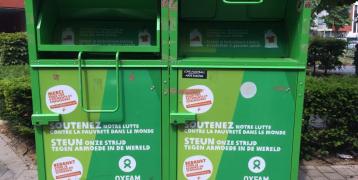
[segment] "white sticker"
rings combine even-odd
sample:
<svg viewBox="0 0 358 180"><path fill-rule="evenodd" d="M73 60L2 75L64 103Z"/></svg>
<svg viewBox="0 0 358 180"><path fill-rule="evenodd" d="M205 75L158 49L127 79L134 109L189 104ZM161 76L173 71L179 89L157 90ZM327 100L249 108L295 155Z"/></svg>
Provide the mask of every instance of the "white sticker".
<svg viewBox="0 0 358 180"><path fill-rule="evenodd" d="M201 180L205 180L209 179L212 174L213 170L213 165L211 161L206 156L198 155L196 156L192 156L188 158L184 161L183 168L183 173L187 180L196 180L200 179Z"/></svg>
<svg viewBox="0 0 358 180"><path fill-rule="evenodd" d="M59 114L68 114L72 112L77 108L78 104L78 97L76 92L72 87L65 85L60 85L49 88L46 93L46 103L48 108L53 112Z"/></svg>
<svg viewBox="0 0 358 180"><path fill-rule="evenodd" d="M258 173L260 173L264 171L266 166L266 162L265 161L262 157L257 156L252 158L251 158L248 163L248 167L250 171L257 174Z"/></svg>
<svg viewBox="0 0 358 180"><path fill-rule="evenodd" d="M151 34L147 31L149 30L144 29L146 30L144 30L141 32L139 32L138 37L138 39L139 45L144 46L152 45L151 44Z"/></svg>
<svg viewBox="0 0 358 180"><path fill-rule="evenodd" d="M202 35L199 31L198 29L194 29L194 30L190 32L190 47L201 47L203 46L202 39Z"/></svg>
<svg viewBox="0 0 358 180"><path fill-rule="evenodd" d="M128 173L133 171L136 167L136 160L131 156L124 156L119 160L118 164L119 168L124 172Z"/></svg>
<svg viewBox="0 0 358 180"><path fill-rule="evenodd" d="M214 96L212 92L207 86L201 85L197 85L190 87L184 91L183 96L183 105L186 110L193 113L200 114L204 113L210 110L213 105L214 101Z"/></svg>
<svg viewBox="0 0 358 180"><path fill-rule="evenodd" d="M255 84L256 83L250 82L245 82L245 83L241 85L240 91L242 96L247 99L253 98L256 94L257 92L257 88Z"/></svg>
<svg viewBox="0 0 358 180"><path fill-rule="evenodd" d="M56 160L52 163L52 175L55 180L76 180L80 179L83 173L83 168L81 162L75 158L71 157L63 157Z"/></svg>
<svg viewBox="0 0 358 180"><path fill-rule="evenodd" d="M67 45L73 45L75 40L75 35L72 29L73 28L67 28L63 30L61 38L62 38L62 44Z"/></svg>
<svg viewBox="0 0 358 180"><path fill-rule="evenodd" d="M269 31L266 31L265 36L265 48L278 48L278 38L276 34L271 30L267 30Z"/></svg>

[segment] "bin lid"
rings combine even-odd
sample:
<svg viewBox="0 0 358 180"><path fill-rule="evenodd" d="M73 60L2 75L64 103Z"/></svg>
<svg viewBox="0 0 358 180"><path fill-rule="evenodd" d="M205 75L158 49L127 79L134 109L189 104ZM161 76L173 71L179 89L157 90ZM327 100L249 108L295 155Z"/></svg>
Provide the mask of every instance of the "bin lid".
<svg viewBox="0 0 358 180"><path fill-rule="evenodd" d="M156 18L159 13L156 11L160 10L158 7L159 2L156 0L99 0L56 0L54 7L57 11L57 13L60 17L68 19L74 18L97 19L114 19L123 18L127 19L132 18L147 18ZM53 1L50 2L48 1L49 4L53 4Z"/></svg>
<svg viewBox="0 0 358 180"><path fill-rule="evenodd" d="M252 4L247 3L250 2L258 2L261 0L193 0L189 1L181 1L181 17L185 19L194 19L216 21L243 21L266 20L273 20L283 19L286 14L286 10L287 0L263 0L262 3ZM242 4L230 3L227 2L242 2Z"/></svg>

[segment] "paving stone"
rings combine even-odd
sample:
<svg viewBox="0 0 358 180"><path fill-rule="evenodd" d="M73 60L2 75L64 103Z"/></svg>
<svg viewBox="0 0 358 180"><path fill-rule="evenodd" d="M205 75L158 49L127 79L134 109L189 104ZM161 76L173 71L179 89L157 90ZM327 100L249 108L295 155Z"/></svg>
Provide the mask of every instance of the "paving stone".
<svg viewBox="0 0 358 180"><path fill-rule="evenodd" d="M12 162L15 161L16 161L17 157L13 156L13 154L9 152L5 152L7 153L0 153L0 161L1 161L7 164Z"/></svg>
<svg viewBox="0 0 358 180"><path fill-rule="evenodd" d="M305 172L307 175L313 179L315 179L319 177L325 177L322 173L317 170L306 170Z"/></svg>
<svg viewBox="0 0 358 180"><path fill-rule="evenodd" d="M307 174L302 171L301 171L299 175L299 180L312 180Z"/></svg>
<svg viewBox="0 0 358 180"><path fill-rule="evenodd" d="M14 180L15 178L15 173L10 170L8 171L4 174L4 175L0 177L0 180Z"/></svg>
<svg viewBox="0 0 358 180"><path fill-rule="evenodd" d="M23 169L26 169L26 167L25 163L21 160L14 160L14 161L7 163L7 167L10 169L21 169L19 168Z"/></svg>
<svg viewBox="0 0 358 180"><path fill-rule="evenodd" d="M12 140L6 136L2 134L0 134L0 137L6 144L11 143Z"/></svg>
<svg viewBox="0 0 358 180"><path fill-rule="evenodd" d="M341 165L336 165L338 166L332 166L332 168L334 168L337 172L343 176L354 176L355 174L351 169L350 167Z"/></svg>
<svg viewBox="0 0 358 180"><path fill-rule="evenodd" d="M6 173L9 169L7 168L6 164L5 164L2 162L0 162L0 177Z"/></svg>
<svg viewBox="0 0 358 180"><path fill-rule="evenodd" d="M0 149L0 161L2 164L0 163L0 180L16 180L20 178L26 180L32 180L32 179L36 180L37 178L37 174L35 170L29 170L22 158L15 153L8 145L4 145L3 144L7 144L4 139L3 137L0 137L0 145L3 145ZM5 169L6 167L6 173L5 171L4 173Z"/></svg>
<svg viewBox="0 0 358 180"><path fill-rule="evenodd" d="M6 146L6 143L4 141L0 141L0 147L2 147Z"/></svg>
<svg viewBox="0 0 358 180"><path fill-rule="evenodd" d="M348 179L346 180L358 180L358 176L350 176L346 178Z"/></svg>
<svg viewBox="0 0 358 180"><path fill-rule="evenodd" d="M323 176L321 177L314 177L313 180L329 180L329 179Z"/></svg>
<svg viewBox="0 0 358 180"><path fill-rule="evenodd" d="M315 170L316 169L315 166L301 166L301 169L306 170Z"/></svg>
<svg viewBox="0 0 358 180"><path fill-rule="evenodd" d="M346 178L345 178L339 174L337 173L322 173L330 180L346 180Z"/></svg>
<svg viewBox="0 0 358 180"><path fill-rule="evenodd" d="M316 167L320 172L325 173L332 173L336 172L334 169L329 166L318 166Z"/></svg>
<svg viewBox="0 0 358 180"><path fill-rule="evenodd" d="M37 173L37 171L35 170L26 170L16 179L19 180L36 180L38 178Z"/></svg>
<svg viewBox="0 0 358 180"><path fill-rule="evenodd" d="M358 176L358 165L349 165L348 167L351 169L354 174L354 176Z"/></svg>

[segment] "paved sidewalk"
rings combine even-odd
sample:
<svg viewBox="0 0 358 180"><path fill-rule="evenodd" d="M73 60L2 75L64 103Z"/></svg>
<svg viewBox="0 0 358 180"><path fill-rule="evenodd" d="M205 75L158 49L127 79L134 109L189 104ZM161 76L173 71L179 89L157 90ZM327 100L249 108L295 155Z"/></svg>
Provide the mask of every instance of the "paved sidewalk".
<svg viewBox="0 0 358 180"><path fill-rule="evenodd" d="M30 168L26 166L26 164L23 159L16 154L11 148L8 144L12 141L4 135L0 133L0 180L36 180L37 176L36 167L35 167L31 169Z"/></svg>
<svg viewBox="0 0 358 180"><path fill-rule="evenodd" d="M299 180L358 180L358 165L330 165L314 166L308 165L306 166L301 166L301 169L300 176Z"/></svg>

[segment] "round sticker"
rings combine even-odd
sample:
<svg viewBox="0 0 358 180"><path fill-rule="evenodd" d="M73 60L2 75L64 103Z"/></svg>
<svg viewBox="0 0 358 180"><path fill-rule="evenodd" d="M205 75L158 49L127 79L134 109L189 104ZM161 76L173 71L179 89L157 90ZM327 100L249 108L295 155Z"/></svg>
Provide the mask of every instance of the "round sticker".
<svg viewBox="0 0 358 180"><path fill-rule="evenodd" d="M201 180L205 180L209 179L212 174L213 170L213 166L211 161L206 156L198 155L196 156L192 156L188 158L184 161L183 168L183 173L187 180L196 180L200 179Z"/></svg>
<svg viewBox="0 0 358 180"><path fill-rule="evenodd" d="M213 105L214 101L214 97L212 92L207 86L201 85L196 85L191 87L190 87L183 92L183 105L186 110L193 113L200 114L204 113L210 110Z"/></svg>
<svg viewBox="0 0 358 180"><path fill-rule="evenodd" d="M76 92L72 87L65 85L60 85L49 88L46 93L46 103L48 108L53 112L59 114L68 114L72 112L77 108L78 102L78 97Z"/></svg>
<svg viewBox="0 0 358 180"><path fill-rule="evenodd" d="M119 160L118 164L119 168L124 172L128 173L133 171L136 167L136 160L131 156L124 156Z"/></svg>
<svg viewBox="0 0 358 180"><path fill-rule="evenodd" d="M248 167L251 172L256 173L260 173L264 171L266 166L266 162L265 161L262 157L257 156L252 158L251 158L248 163Z"/></svg>
<svg viewBox="0 0 358 180"><path fill-rule="evenodd" d="M253 98L256 94L257 92L257 88L255 84L256 83L250 82L244 82L246 83L242 84L240 89L241 93L242 96L247 99Z"/></svg>
<svg viewBox="0 0 358 180"><path fill-rule="evenodd" d="M52 175L55 180L76 180L80 179L83 173L83 169L82 165L78 159L71 157L63 157L56 160L52 163Z"/></svg>

